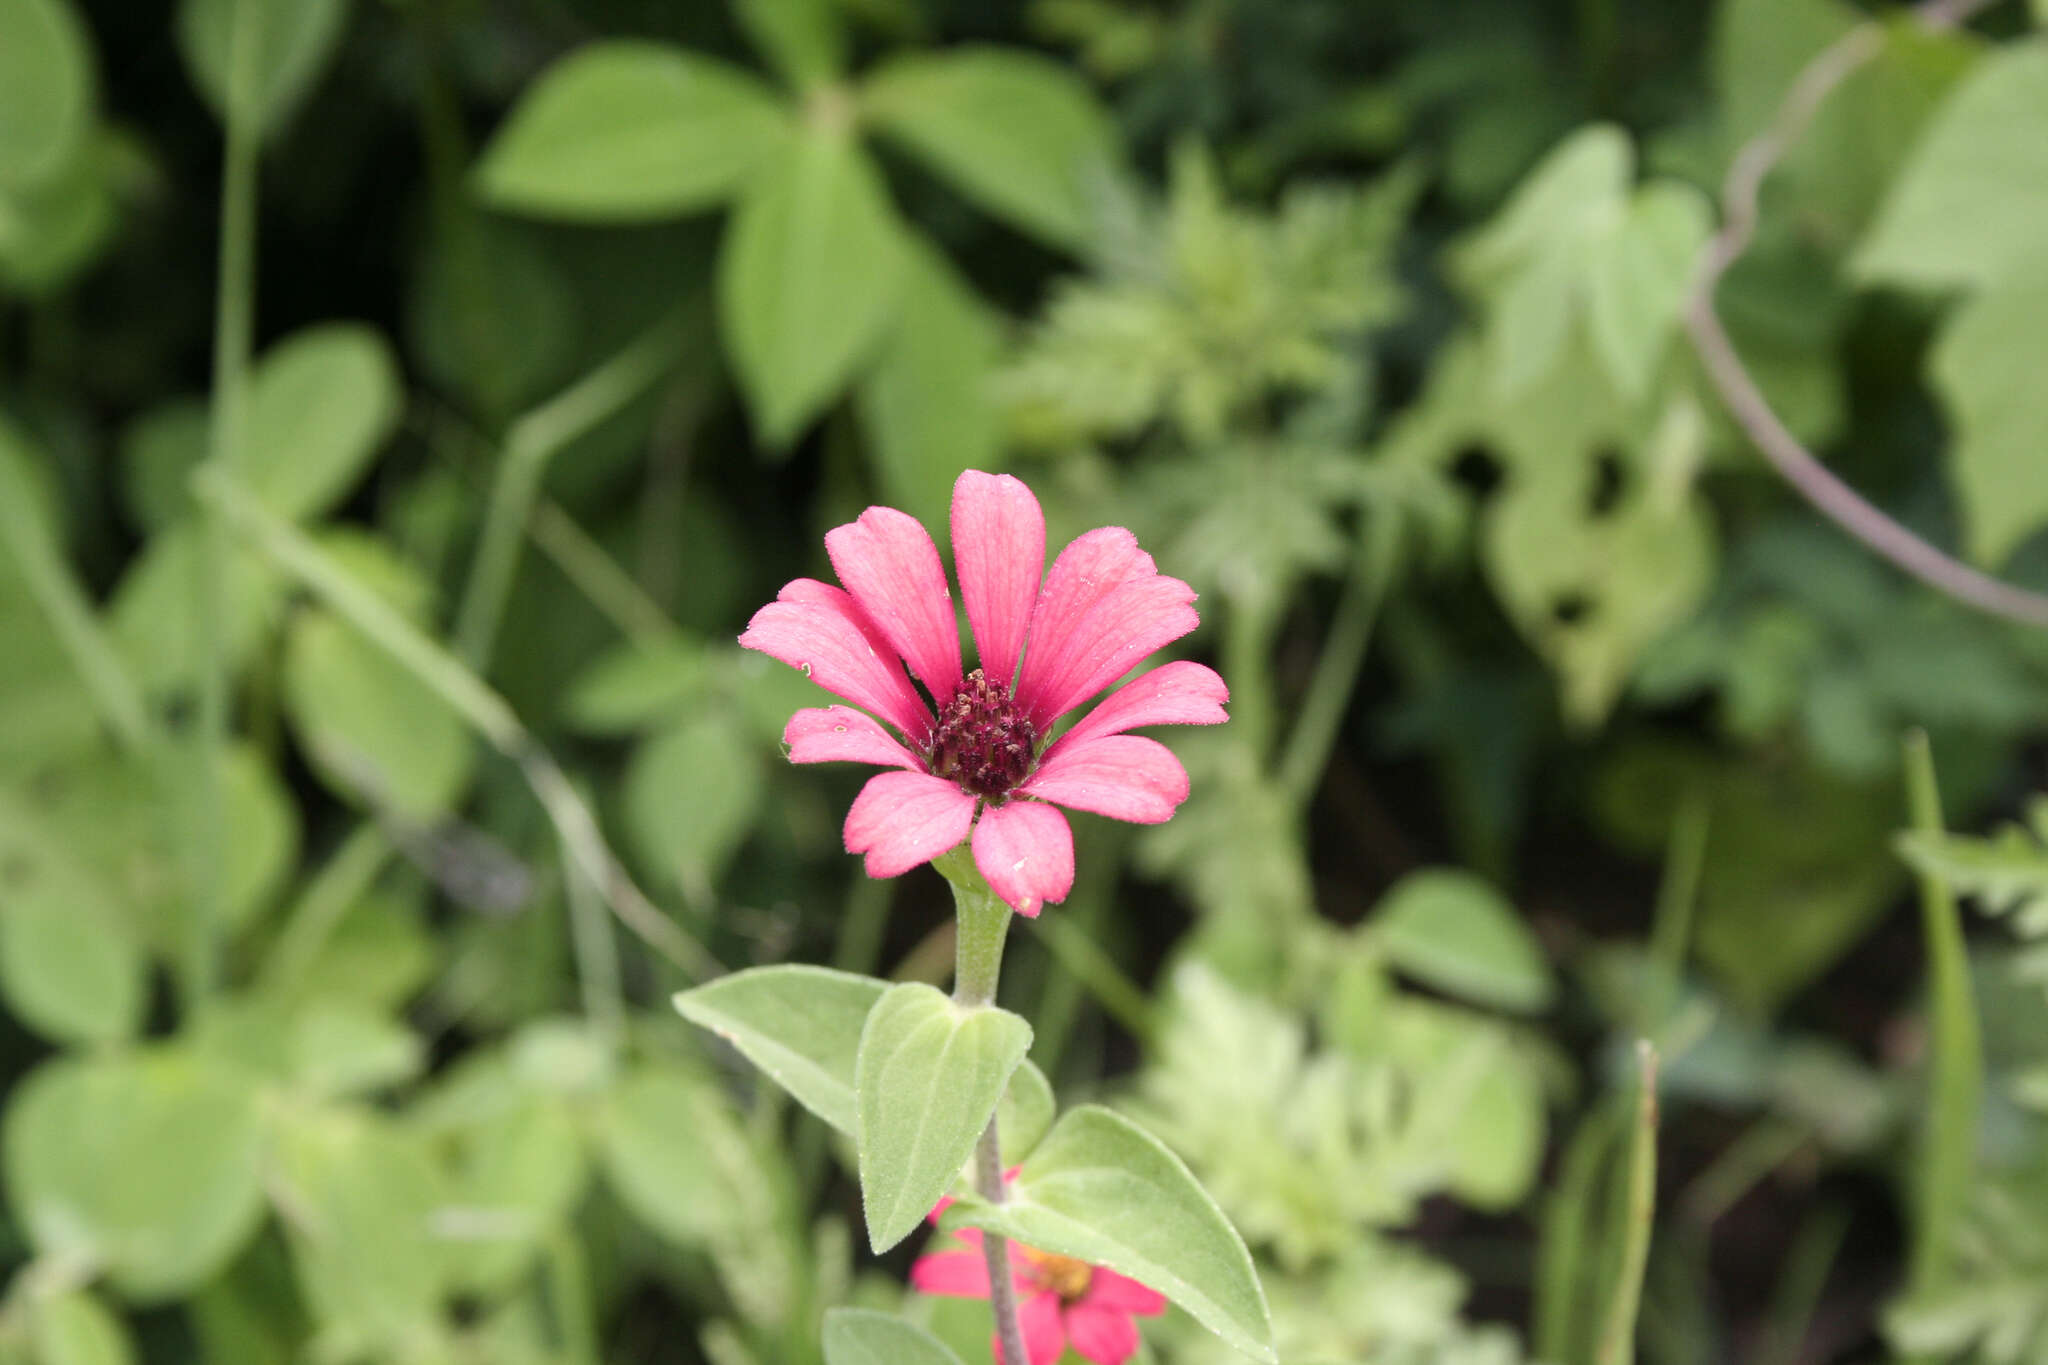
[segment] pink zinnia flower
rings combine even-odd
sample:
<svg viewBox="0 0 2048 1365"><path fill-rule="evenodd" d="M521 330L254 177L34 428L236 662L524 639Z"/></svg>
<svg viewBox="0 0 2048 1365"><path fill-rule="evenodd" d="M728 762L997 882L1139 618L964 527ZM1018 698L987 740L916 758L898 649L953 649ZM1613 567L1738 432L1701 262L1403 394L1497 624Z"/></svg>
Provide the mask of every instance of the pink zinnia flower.
<svg viewBox="0 0 2048 1365"><path fill-rule="evenodd" d="M1159 572L1128 530L1104 527L1076 538L1046 573L1043 511L1027 487L1014 477L967 471L956 482L950 515L957 568L981 666L964 674L951 593L935 544L919 522L894 508L874 507L824 537L843 590L815 580L795 579L755 615L739 641L793 666L855 705L799 710L783 738L793 762L857 761L896 769L869 779L850 809L843 833L847 852L863 853L870 877L897 876L971 839L974 861L997 895L1027 917L1067 896L1074 876L1072 833L1057 805L1139 823L1165 822L1188 793L1187 771L1163 745L1125 732L1144 725L1221 723L1228 690L1214 670L1191 662L1171 662L1130 682L1048 745L1055 724L1164 645L1195 629L1194 591ZM936 711L904 671L906 665L937 704Z"/></svg>
<svg viewBox="0 0 2048 1365"><path fill-rule="evenodd" d="M1136 1353L1141 1342L1134 1316L1159 1316L1167 1306L1164 1296L1116 1272L1073 1258L1049 1254L1012 1242L1008 1247L1028 1365L1052 1365L1070 1342L1077 1353L1095 1365L1120 1365ZM955 1234L962 1247L927 1254L912 1264L911 1285L928 1294L988 1299L990 1282L981 1231L966 1228ZM1006 1365L999 1340L993 1340L992 1353L997 1365ZM943 1199L930 1216L935 1223L953 1200Z"/></svg>

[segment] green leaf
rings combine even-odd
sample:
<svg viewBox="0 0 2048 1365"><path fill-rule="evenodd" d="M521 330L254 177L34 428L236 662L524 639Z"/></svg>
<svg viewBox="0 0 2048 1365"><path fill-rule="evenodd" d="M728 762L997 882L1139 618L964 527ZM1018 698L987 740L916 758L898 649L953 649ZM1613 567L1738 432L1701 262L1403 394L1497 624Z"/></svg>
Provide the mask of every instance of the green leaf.
<svg viewBox="0 0 2048 1365"><path fill-rule="evenodd" d="M257 1096L238 1076L185 1049L163 1047L85 1060L59 1059L36 1069L12 1094L3 1125L7 1198L38 1254L76 1257L104 1267L122 1294L142 1302L182 1298L218 1273L257 1229L262 1214L262 1123Z"/></svg>
<svg viewBox="0 0 2048 1365"><path fill-rule="evenodd" d="M146 1002L147 959L128 910L101 866L68 845L59 832L46 827L35 810L9 793L0 792L0 983L11 1009L29 1028L60 1042L105 1043L132 1035L141 1022Z"/></svg>
<svg viewBox="0 0 2048 1365"><path fill-rule="evenodd" d="M117 193L130 187L141 171L141 150L122 135L98 126L89 135L83 149L43 183L10 192L0 186L0 290L16 292L33 299L48 298L70 285L111 243L121 215Z"/></svg>
<svg viewBox="0 0 2048 1365"><path fill-rule="evenodd" d="M879 68L860 93L863 109L883 133L896 139L975 203L1025 231L1062 247L1079 248L1094 234L1093 192L1110 171L1114 145L1110 122L1085 83L1063 64L1017 50L969 48L902 56Z"/></svg>
<svg viewBox="0 0 2048 1365"><path fill-rule="evenodd" d="M247 428L239 458L244 477L253 491L278 515L301 521L329 511L354 486L399 419L404 397L396 361L381 334L362 324L329 323L300 330L263 353L251 378Z"/></svg>
<svg viewBox="0 0 2048 1365"><path fill-rule="evenodd" d="M1954 418L1955 435L1949 468L1963 514L1970 556L1990 568L1996 566L2048 517L2048 468L2042 464L2041 433L2048 428L2048 388L2041 381L2048 368L2048 345L2039 322L2048 303L2048 247L2028 267L1973 295L1946 323L1932 351L1928 368Z"/></svg>
<svg viewBox="0 0 2048 1365"><path fill-rule="evenodd" d="M1554 981L1537 941L1511 905L1483 878L1457 869L1427 869L1407 876L1389 892L1372 916L1373 933L1395 966L1426 984L1475 1003L1526 1013L1547 1009L1554 997Z"/></svg>
<svg viewBox="0 0 2048 1365"><path fill-rule="evenodd" d="M1155 1138L1121 1115L1096 1106L1082 1106L1067 1113L1019 1170L1003 1205L962 1199L947 1221L998 1233L1043 1251L1074 1257L1124 1274L1167 1296L1231 1346L1266 1362L1278 1361L1265 1297L1244 1242L1183 1163Z"/></svg>
<svg viewBox="0 0 2048 1365"><path fill-rule="evenodd" d="M808 965L792 964L746 969L674 996L675 1007L685 1018L725 1039L807 1109L850 1138L856 1133L855 1077L859 1043L866 1018L889 986L874 978Z"/></svg>
<svg viewBox="0 0 2048 1365"><path fill-rule="evenodd" d="M997 1109L1001 1161L1006 1169L1021 1162L1043 1138L1052 1125L1057 1111L1056 1099L1048 1080L1036 1065L1027 1060L1012 1075Z"/></svg>
<svg viewBox="0 0 2048 1365"><path fill-rule="evenodd" d="M0 188L24 187L44 182L58 174L82 148L92 123L94 94L91 50L86 32L67 0L0 0Z"/></svg>
<svg viewBox="0 0 2048 1365"><path fill-rule="evenodd" d="M628 642L597 658L575 677L564 703L565 718L580 732L597 735L630 733L679 710L699 690L707 670L704 647L692 639L679 636L659 640Z"/></svg>
<svg viewBox="0 0 2048 1365"><path fill-rule="evenodd" d="M787 111L773 93L752 76L722 62L659 44L641 41L607 41L587 45L549 68L524 95L479 161L477 185L485 200L510 211L570 221L627 222L663 219L711 206L734 194L754 171L780 157L793 129Z"/></svg>
<svg viewBox="0 0 2048 1365"><path fill-rule="evenodd" d="M201 523L189 517L153 535L120 580L108 609L114 640L138 682L153 693L173 692L192 686L199 639L194 586L198 579L202 539ZM228 667L238 670L252 655L285 599L281 581L250 552L231 545L223 563L225 608L216 626L220 655Z"/></svg>
<svg viewBox="0 0 2048 1365"><path fill-rule="evenodd" d="M1592 261L1588 297L1590 327L1597 353L1625 397L1640 398L1648 392L1669 335L1674 331L1697 260L1711 232L1712 213L1705 196L1692 187L1674 182L1656 182L1634 195L1625 222Z"/></svg>
<svg viewBox="0 0 2048 1365"><path fill-rule="evenodd" d="M871 1246L879 1254L910 1234L955 1183L1029 1046L1033 1031L1021 1017L991 1006L963 1007L929 984L910 982L892 986L873 1007L861 1035L856 1064L856 1137L863 1204Z"/></svg>
<svg viewBox="0 0 2048 1365"><path fill-rule="evenodd" d="M626 769L622 794L628 833L643 862L659 871L693 903L708 903L716 881L752 827L766 787L760 751L726 715L696 707L636 749Z"/></svg>
<svg viewBox="0 0 2048 1365"><path fill-rule="evenodd" d="M457 1252L452 1262L460 1290L489 1294L505 1291L530 1269L546 1238L566 1227L586 1188L589 1172L578 1115L558 1098L545 1096L464 1134L451 1172L449 1198L460 1214L450 1231Z"/></svg>
<svg viewBox="0 0 2048 1365"><path fill-rule="evenodd" d="M29 1333L35 1365L132 1365L136 1358L133 1342L124 1323L95 1296L83 1290L72 1290L45 1297L32 1297Z"/></svg>
<svg viewBox="0 0 2048 1365"><path fill-rule="evenodd" d="M718 263L719 322L764 445L783 448L840 392L885 332L896 307L905 259L903 236L874 164L849 136L829 129L811 129L749 185L734 215Z"/></svg>
<svg viewBox="0 0 2048 1365"><path fill-rule="evenodd" d="M737 18L758 51L788 81L800 90L810 90L838 78L846 64L846 40L836 0L731 0Z"/></svg>
<svg viewBox="0 0 2048 1365"><path fill-rule="evenodd" d="M1002 339L995 319L944 257L924 240L913 242L896 320L857 396L886 500L928 524L942 524L948 514L953 483L964 469L990 467L997 459L1001 437L999 415L992 393L993 372Z"/></svg>
<svg viewBox="0 0 2048 1365"><path fill-rule="evenodd" d="M182 0L174 29L178 46L196 87L216 116L226 118L232 99L235 119L267 134L289 116L319 77L346 25L348 0ZM247 70L252 78L246 90L232 90L231 62L237 39L247 44ZM238 23L248 27L238 35Z"/></svg>
<svg viewBox="0 0 2048 1365"><path fill-rule="evenodd" d="M121 471L118 490L134 525L154 534L184 517L192 504L185 484L191 472L206 458L209 429L207 406L199 399L178 399L143 412L124 429L119 444Z"/></svg>
<svg viewBox="0 0 2048 1365"><path fill-rule="evenodd" d="M855 1308L836 1308L826 1313L822 1341L826 1365L959 1365L959 1358L930 1333L902 1319L878 1311Z"/></svg>
<svg viewBox="0 0 2048 1365"><path fill-rule="evenodd" d="M2048 219L2048 141L2037 134L2048 121L2048 39L2018 42L1986 56L1932 119L1854 259L1853 268L1863 279L1935 288L1962 285L1984 287L2002 282L2016 269L2044 259L2041 224Z"/></svg>

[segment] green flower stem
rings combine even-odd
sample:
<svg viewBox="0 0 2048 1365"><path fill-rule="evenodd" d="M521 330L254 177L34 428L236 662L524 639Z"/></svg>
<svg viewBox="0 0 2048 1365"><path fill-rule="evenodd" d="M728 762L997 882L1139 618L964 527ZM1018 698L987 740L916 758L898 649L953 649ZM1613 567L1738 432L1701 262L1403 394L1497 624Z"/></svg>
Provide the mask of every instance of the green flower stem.
<svg viewBox="0 0 2048 1365"><path fill-rule="evenodd" d="M1632 1365L1637 1324L1655 1209L1656 1141L1658 1126L1657 1082L1658 1056L1647 1039L1636 1043L1638 1079L1634 1120L1626 1160L1619 1263L1594 1359L1597 1365Z"/></svg>
<svg viewBox="0 0 2048 1365"><path fill-rule="evenodd" d="M455 633L459 657L473 670L487 667L516 572L520 539L527 531L548 462L566 446L620 411L650 388L672 365L684 336L681 314L668 314L609 359L550 400L516 419L506 433L475 558L458 614Z"/></svg>
<svg viewBox="0 0 2048 1365"><path fill-rule="evenodd" d="M933 861L953 889L957 911L955 1001L965 1008L992 1006L997 991L1005 938L1012 913L1009 906L993 893L975 865L966 844ZM1011 1273L1007 1238L985 1231L982 1241L989 1272L991 1306L1004 1365L1022 1365L1030 1359L1025 1348ZM975 1149L975 1181L977 1192L992 1205L1006 1201L997 1118L992 1115Z"/></svg>
<svg viewBox="0 0 2048 1365"><path fill-rule="evenodd" d="M1290 805L1298 814L1306 809L1327 764L1399 559L1401 527L1391 514L1382 517L1380 527L1363 527L1354 566L1278 767L1278 783Z"/></svg>

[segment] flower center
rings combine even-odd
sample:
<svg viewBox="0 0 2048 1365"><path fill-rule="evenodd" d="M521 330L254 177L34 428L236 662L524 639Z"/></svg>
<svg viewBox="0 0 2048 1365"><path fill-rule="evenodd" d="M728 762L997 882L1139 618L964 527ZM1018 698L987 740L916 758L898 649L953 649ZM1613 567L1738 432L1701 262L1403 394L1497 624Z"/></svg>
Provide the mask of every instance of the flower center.
<svg viewBox="0 0 2048 1365"><path fill-rule="evenodd" d="M1002 797L1029 775L1035 763L1036 729L1003 687L990 681L979 667L967 675L955 697L941 709L931 743L931 772L958 784L963 791L993 800Z"/></svg>
<svg viewBox="0 0 2048 1365"><path fill-rule="evenodd" d="M1014 1249L1023 1261L1025 1275L1040 1288L1057 1294L1064 1302L1076 1301L1086 1293L1092 1281L1093 1266L1079 1259L1042 1252L1032 1248L1016 1245Z"/></svg>

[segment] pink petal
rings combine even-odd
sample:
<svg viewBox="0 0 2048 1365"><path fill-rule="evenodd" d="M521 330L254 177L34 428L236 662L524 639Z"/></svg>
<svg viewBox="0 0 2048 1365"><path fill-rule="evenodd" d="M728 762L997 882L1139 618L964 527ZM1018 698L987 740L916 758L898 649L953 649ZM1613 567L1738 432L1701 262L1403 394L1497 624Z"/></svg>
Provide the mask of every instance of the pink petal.
<svg viewBox="0 0 2048 1365"><path fill-rule="evenodd" d="M1228 699L1228 689L1222 678L1213 670L1196 662L1173 661L1138 677L1106 698L1062 737L1061 743L1076 742L1092 737L1121 733L1139 727L1163 724L1207 725L1221 723L1228 718L1223 706Z"/></svg>
<svg viewBox="0 0 2048 1365"><path fill-rule="evenodd" d="M1064 1351L1067 1342L1059 1295L1051 1292L1042 1292L1024 1299L1019 1306L1019 1323L1030 1365L1053 1365ZM999 1365L1006 1365L1000 1342L992 1337L992 1356Z"/></svg>
<svg viewBox="0 0 2048 1365"><path fill-rule="evenodd" d="M1097 1267L1093 1272L1088 1290L1083 1299L1084 1303L1105 1309L1142 1316L1155 1316L1164 1312L1167 1302L1164 1296L1134 1280L1105 1268Z"/></svg>
<svg viewBox="0 0 2048 1365"><path fill-rule="evenodd" d="M1079 745L1057 744L1040 770L1017 790L1075 810L1084 810L1135 823L1159 823L1168 820L1189 791L1189 779L1178 759L1166 747L1151 739L1128 735L1114 735L1083 740ZM871 780L870 786L896 775L891 774Z"/></svg>
<svg viewBox="0 0 2048 1365"><path fill-rule="evenodd" d="M1084 533L1064 548L1055 561L1033 607L1025 661L1013 691L1019 701L1034 712L1049 649L1060 642L1102 597L1127 580L1156 575L1156 566L1128 530L1118 527L1104 527Z"/></svg>
<svg viewBox="0 0 2048 1365"><path fill-rule="evenodd" d="M1073 838L1067 820L1056 808L1039 802L1014 800L1000 807L988 807L981 815L972 835L975 863L993 890L1020 915L1035 917L1045 903L1063 901L1071 889L1075 873Z"/></svg>
<svg viewBox="0 0 2048 1365"><path fill-rule="evenodd" d="M845 705L804 709L794 713L782 736L792 763L851 761L922 771L922 762L868 715Z"/></svg>
<svg viewBox="0 0 2048 1365"><path fill-rule="evenodd" d="M974 817L976 799L947 781L921 772L889 772L870 778L854 801L844 826L844 844L848 853L866 853L866 873L873 878L895 877L953 848L968 837Z"/></svg>
<svg viewBox="0 0 2048 1365"><path fill-rule="evenodd" d="M1095 1365L1121 1365L1137 1352L1141 1340L1131 1316L1098 1304L1091 1299L1085 1299L1068 1307L1065 1313L1065 1328L1077 1353Z"/></svg>
<svg viewBox="0 0 2048 1365"><path fill-rule="evenodd" d="M870 507L854 522L835 528L825 535L826 549L838 576L882 634L942 705L957 693L962 675L954 609L940 557L928 533L914 518L892 508Z"/></svg>
<svg viewBox="0 0 2048 1365"><path fill-rule="evenodd" d="M1044 569L1045 523L1039 503L1027 487L1015 477L968 470L957 479L951 509L952 544L966 612L975 639L980 665L991 680L1006 686L1012 685Z"/></svg>
<svg viewBox="0 0 2048 1365"><path fill-rule="evenodd" d="M1031 690L1026 709L1042 732L1055 718L1099 692L1164 645L1192 631L1200 622L1192 606L1196 592L1182 581L1156 574L1120 582L1062 631L1034 632L1024 668Z"/></svg>
<svg viewBox="0 0 2048 1365"><path fill-rule="evenodd" d="M987 1299L990 1295L990 1284L985 1257L980 1250L959 1250L928 1254L915 1261L910 1272L910 1284L922 1292L936 1295Z"/></svg>
<svg viewBox="0 0 2048 1365"><path fill-rule="evenodd" d="M761 651L808 674L820 686L879 715L916 742L926 739L932 727L932 717L890 646L874 630L848 593L812 580L797 580L784 588L777 601L758 610L739 639L741 646Z"/></svg>

